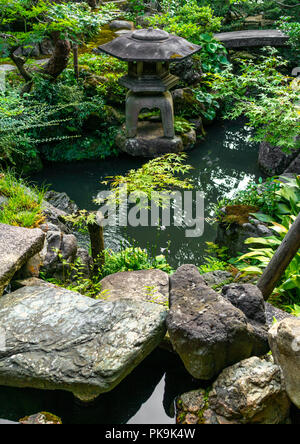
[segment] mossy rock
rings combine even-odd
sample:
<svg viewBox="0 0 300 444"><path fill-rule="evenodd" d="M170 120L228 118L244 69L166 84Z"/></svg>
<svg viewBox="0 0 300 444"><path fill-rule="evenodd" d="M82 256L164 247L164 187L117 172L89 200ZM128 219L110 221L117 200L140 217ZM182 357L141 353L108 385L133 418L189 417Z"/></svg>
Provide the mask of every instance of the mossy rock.
<svg viewBox="0 0 300 444"><path fill-rule="evenodd" d="M22 424L46 424L44 425L51 424L62 424L62 420L57 416L53 414L46 412L41 412L30 416L26 416L18 421Z"/></svg>
<svg viewBox="0 0 300 444"><path fill-rule="evenodd" d="M228 225L235 224L241 226L249 222L249 218L251 215L251 213L255 213L260 210L259 209L259 208L255 206L241 205L234 205L226 207L225 211L226 213L223 218L221 222L226 224Z"/></svg>

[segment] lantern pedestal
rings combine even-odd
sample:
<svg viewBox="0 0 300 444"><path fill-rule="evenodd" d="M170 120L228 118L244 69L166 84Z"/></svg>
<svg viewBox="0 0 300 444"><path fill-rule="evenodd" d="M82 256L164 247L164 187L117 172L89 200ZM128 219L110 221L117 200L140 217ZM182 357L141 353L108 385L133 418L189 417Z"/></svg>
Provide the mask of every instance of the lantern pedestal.
<svg viewBox="0 0 300 444"><path fill-rule="evenodd" d="M178 153L192 150L194 148L196 141L196 132L193 130L185 134L171 138L164 137L164 130L161 122L143 121L138 123L137 136L132 138L127 138L127 132L125 124L119 132L116 139L116 143L120 151L124 152L132 156L152 158L169 153Z"/></svg>

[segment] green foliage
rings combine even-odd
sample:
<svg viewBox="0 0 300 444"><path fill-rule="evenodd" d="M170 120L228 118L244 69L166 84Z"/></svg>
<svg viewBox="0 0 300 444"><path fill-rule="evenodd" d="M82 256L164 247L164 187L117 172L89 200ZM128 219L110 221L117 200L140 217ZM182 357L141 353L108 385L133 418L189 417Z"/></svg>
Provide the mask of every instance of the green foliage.
<svg viewBox="0 0 300 444"><path fill-rule="evenodd" d="M68 261L64 260L61 254L57 254L63 266L63 275L61 279L46 279L50 282L69 290L74 291L89 297L97 299L104 299L108 296L107 292L102 290L100 281L106 276L119 272L154 269L159 269L169 273L173 271L167 262L165 256L162 255L152 258L148 252L138 247L133 247L123 248L118 252L114 252L110 250L105 250L105 265L101 268L91 277L87 277L86 268L79 259L70 264Z"/></svg>
<svg viewBox="0 0 300 444"><path fill-rule="evenodd" d="M189 132L196 127L185 119L180 117L175 117L174 126L174 127L176 134L184 134Z"/></svg>
<svg viewBox="0 0 300 444"><path fill-rule="evenodd" d="M186 154L168 154L151 160L145 164L139 169L135 170L131 170L124 176L108 177L104 184L110 183L112 192L108 200L108 204L119 204L122 200L123 187L126 186L128 195L134 193L137 198L142 195L154 200L159 205L164 205L164 198L160 195L156 195L157 192L164 192L167 201L171 191L178 189L192 189L193 187L190 179L183 179L175 175L183 175L189 172L193 168L189 165L185 164ZM96 199L95 202L100 204L103 202Z"/></svg>
<svg viewBox="0 0 300 444"><path fill-rule="evenodd" d="M159 269L164 271L170 273L172 270L166 260L165 256L161 255L152 258L149 253L146 249L142 249L138 247L129 247L117 252L106 250L105 253L105 264L101 271L102 277L121 271L131 271L151 269Z"/></svg>
<svg viewBox="0 0 300 444"><path fill-rule="evenodd" d="M64 39L68 39L77 44L82 42L84 38L90 38L98 32L101 26L112 20L118 13L114 5L105 5L99 8L95 14L86 3L53 3L42 0L10 0L8 1L0 0L1 12L0 21L0 25L4 26L9 24L11 29L15 23L23 23L23 31L5 33L5 39L0 42L1 45L0 50L6 49L7 45L15 46L16 44L30 47L35 43L40 42L46 37L51 37L53 33L59 33L60 38Z"/></svg>
<svg viewBox="0 0 300 444"><path fill-rule="evenodd" d="M0 198L3 197L8 199L1 205L2 208L0 212L0 223L29 228L37 227L43 220L42 209L41 209L44 196L44 191L36 188L29 188L27 184L22 180L17 178L12 171L8 170L9 171L0 171Z"/></svg>
<svg viewBox="0 0 300 444"><path fill-rule="evenodd" d="M109 156L117 156L118 151L115 145L115 138L117 131L117 127L110 127L102 131L96 131L94 136L82 136L81 138L74 141L72 143L67 141L53 145L45 145L40 149L48 161L57 162L69 162L87 159L104 159Z"/></svg>
<svg viewBox="0 0 300 444"><path fill-rule="evenodd" d="M218 32L221 27L222 17L215 17L210 6L199 6L196 0L189 0L184 2L178 1L174 1L169 7L164 3L165 13L146 18L151 26L162 28L168 32L183 37L191 42L202 46L201 56L200 54L202 69L206 72L221 72L224 67L229 64L226 56L227 52L224 46L213 37L213 33Z"/></svg>
<svg viewBox="0 0 300 444"><path fill-rule="evenodd" d="M260 177L259 183L251 182L248 184L245 190L238 191L233 198L225 198L219 201L217 205L216 211L218 215L218 209L225 207L229 205L243 205L248 206L259 207L261 212L266 213L271 216L275 215L278 209L278 203L280 198L277 193L281 188L282 184L275 178L267 178L265 182Z"/></svg>
<svg viewBox="0 0 300 444"><path fill-rule="evenodd" d="M198 35L199 43L202 48L200 54L195 56L195 58L200 58L202 70L206 73L210 72L213 73L217 73L221 72L226 68L227 68L231 65L227 57L227 51L223 44L218 41L214 38L212 34L205 33Z"/></svg>
<svg viewBox="0 0 300 444"><path fill-rule="evenodd" d="M266 141L273 145L279 146L287 151L300 146L296 139L300 132L299 110L297 106L300 96L299 84L292 82L292 79L281 74L277 69L287 64L280 57L276 57L277 50L268 48L269 54L261 58L260 63L253 63L253 61L241 61L239 76L230 68L220 74L207 76L207 84L216 92L216 97L224 102L224 118L235 119L243 115L247 117L250 126L255 128L255 134L253 138L256 142Z"/></svg>
<svg viewBox="0 0 300 444"><path fill-rule="evenodd" d="M188 0L177 6L176 11L170 10L161 15L155 15L147 19L150 25L155 27L164 28L168 33L179 35L195 43L199 43L199 34L219 32L221 25L221 17L215 17L212 10L209 6L205 7L199 7L196 0Z"/></svg>
<svg viewBox="0 0 300 444"><path fill-rule="evenodd" d="M220 107L220 106L218 102L215 98L214 94L207 92L203 86L193 90L195 95L195 99L204 106L204 110L202 107L199 110L199 115L210 121L214 120L216 118L217 112L217 111Z"/></svg>
<svg viewBox="0 0 300 444"><path fill-rule="evenodd" d="M217 271L219 270L224 271L228 271L229 266L227 262L222 261L215 257L209 256L208 256L204 258L204 259L206 263L198 267L199 270L201 274L203 274L209 272Z"/></svg>
<svg viewBox="0 0 300 444"><path fill-rule="evenodd" d="M29 101L27 96L21 97L17 92L9 89L5 92L0 92L0 161L7 161L14 163L15 155L22 155L24 159L36 158L37 154L36 144L43 142L49 142L55 140L62 140L68 136L58 135L52 137L46 136L41 138L41 129L57 127L63 123L69 121L69 119L59 117L58 114L66 111L67 105L54 106L44 103L39 103L34 100Z"/></svg>
<svg viewBox="0 0 300 444"><path fill-rule="evenodd" d="M293 179L286 179L287 183L281 184L281 188L276 190L276 206L272 218L269 214L259 213L253 215L260 221L270 223L270 227L274 232L274 236L263 238L250 238L246 240L246 244L250 245L255 243L256 247L250 248L249 252L239 258L237 267L246 275L251 274L260 275L273 257L274 253L283 240L292 224L298 215L300 210L300 177ZM271 301L276 304L282 306L289 306L294 303L299 303L300 291L300 250L285 271L284 275L274 291Z"/></svg>
<svg viewBox="0 0 300 444"><path fill-rule="evenodd" d="M290 17L281 17L280 22L279 20L276 24L285 34L289 36L289 40L288 44L292 47L294 57L300 57L300 23L294 21L294 18Z"/></svg>

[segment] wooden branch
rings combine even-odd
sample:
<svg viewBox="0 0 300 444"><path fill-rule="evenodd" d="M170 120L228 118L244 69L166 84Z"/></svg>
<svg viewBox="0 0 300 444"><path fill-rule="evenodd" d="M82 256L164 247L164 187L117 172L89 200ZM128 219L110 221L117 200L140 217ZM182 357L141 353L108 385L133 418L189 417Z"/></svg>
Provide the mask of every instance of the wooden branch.
<svg viewBox="0 0 300 444"><path fill-rule="evenodd" d="M71 45L69 40L60 38L60 32L52 32L52 38L55 44L54 51L50 59L46 65L41 69L41 72L55 79L61 74L63 70L67 67L71 50Z"/></svg>
<svg viewBox="0 0 300 444"><path fill-rule="evenodd" d="M283 241L276 251L274 255L257 284L258 288L261 290L265 300L267 300L271 295L281 277L286 269L297 253L300 248L300 212L295 221L288 232Z"/></svg>
<svg viewBox="0 0 300 444"><path fill-rule="evenodd" d="M25 67L26 59L20 56L15 55L14 52L19 47L15 47L11 49L10 53L10 57L15 64L19 72L26 82L30 82L32 81L32 77L30 73L27 71Z"/></svg>

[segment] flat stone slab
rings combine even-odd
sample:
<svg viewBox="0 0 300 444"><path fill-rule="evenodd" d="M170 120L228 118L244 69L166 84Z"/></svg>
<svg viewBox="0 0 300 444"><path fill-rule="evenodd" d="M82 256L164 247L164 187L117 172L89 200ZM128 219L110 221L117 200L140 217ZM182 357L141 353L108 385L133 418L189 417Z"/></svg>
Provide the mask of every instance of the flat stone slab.
<svg viewBox="0 0 300 444"><path fill-rule="evenodd" d="M271 29L272 30L257 30L241 31L221 33L215 34L215 38L223 43L227 49L235 48L251 47L278 46L285 46L289 39L290 38L280 31Z"/></svg>
<svg viewBox="0 0 300 444"><path fill-rule="evenodd" d="M138 301L148 302L160 304L167 306L169 301L169 275L161 270L153 269L151 270L143 270L127 272L121 272L110 275L104 278L101 282L102 294L104 299L110 301L122 299L130 299Z"/></svg>
<svg viewBox="0 0 300 444"><path fill-rule="evenodd" d="M128 300L120 300L113 302L98 301L61 288L39 287L25 287L2 297L0 301L0 323L2 335L0 354L0 385L16 387L27 387L52 390L59 389L71 392L82 401L91 401L103 392L110 391L124 379L143 359L157 347L164 337L166 330L165 322L166 310L160 305Z"/></svg>
<svg viewBox="0 0 300 444"><path fill-rule="evenodd" d="M14 275L29 259L42 250L44 244L45 234L39 229L29 229L11 226L10 225L0 224L0 296L2 295L5 288L9 283L11 279Z"/></svg>

